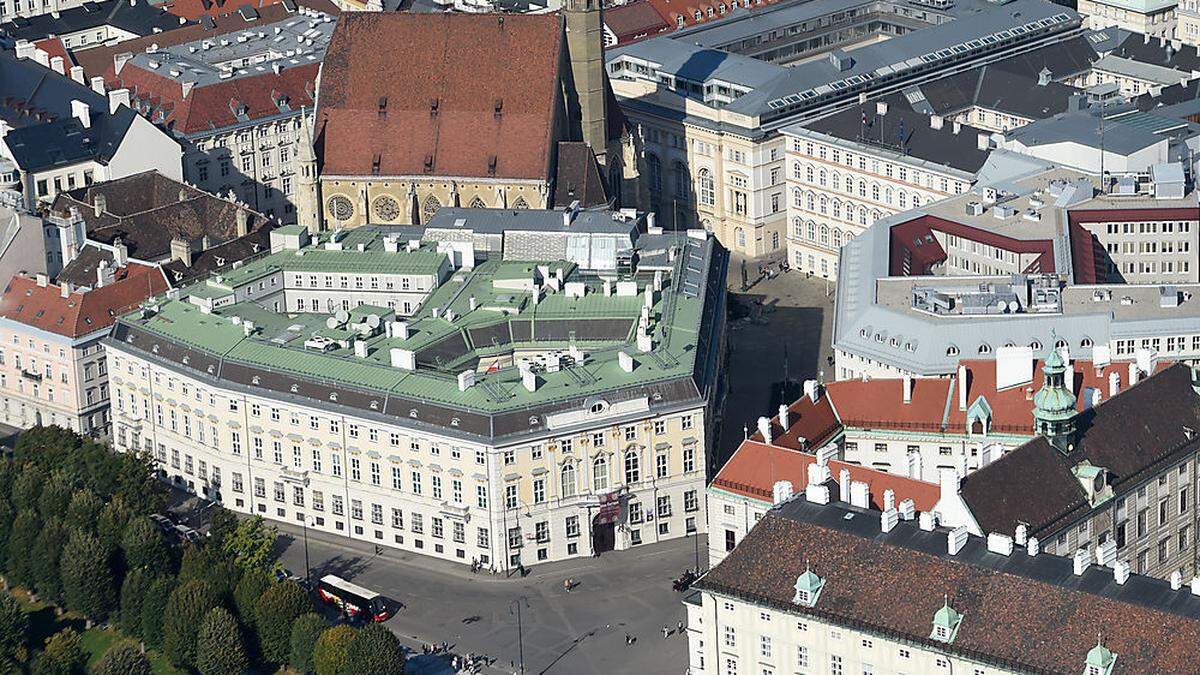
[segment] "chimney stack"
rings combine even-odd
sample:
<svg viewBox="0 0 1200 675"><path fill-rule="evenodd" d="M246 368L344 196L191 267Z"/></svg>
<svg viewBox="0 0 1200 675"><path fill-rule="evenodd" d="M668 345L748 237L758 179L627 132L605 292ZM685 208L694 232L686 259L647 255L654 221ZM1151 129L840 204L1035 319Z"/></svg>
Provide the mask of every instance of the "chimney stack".
<svg viewBox="0 0 1200 675"><path fill-rule="evenodd" d="M772 431L770 419L764 416L758 418L758 429L763 438L763 442L768 445L772 443Z"/></svg>
<svg viewBox="0 0 1200 675"><path fill-rule="evenodd" d="M1124 585L1127 581L1130 575L1130 566L1128 562L1124 561L1119 561L1115 564L1114 571L1114 581L1119 585Z"/></svg>
<svg viewBox="0 0 1200 675"><path fill-rule="evenodd" d="M236 237L239 238L246 236L248 233L248 212L244 209L238 208L236 212Z"/></svg>
<svg viewBox="0 0 1200 675"><path fill-rule="evenodd" d="M95 217L100 217L106 209L106 199L105 195L99 193L93 194L93 209Z"/></svg>
<svg viewBox="0 0 1200 675"><path fill-rule="evenodd" d="M785 433L790 428L789 409L786 404L780 404L779 409L779 418L781 427Z"/></svg>
<svg viewBox="0 0 1200 675"><path fill-rule="evenodd" d="M190 243L185 239L181 237L176 237L171 239L170 244L171 259L181 261L186 267L191 267L193 261Z"/></svg>
<svg viewBox="0 0 1200 675"><path fill-rule="evenodd" d="M114 267L119 268L125 267L128 263L128 250L126 245L119 239L114 241Z"/></svg>
<svg viewBox="0 0 1200 675"><path fill-rule="evenodd" d="M91 127L90 105L76 99L71 101L71 114L80 124L83 128L87 129Z"/></svg>
<svg viewBox="0 0 1200 675"><path fill-rule="evenodd" d="M960 364L958 368L957 375L958 401L959 410L963 412L967 411L968 389L968 372L966 366Z"/></svg>
<svg viewBox="0 0 1200 675"><path fill-rule="evenodd" d="M1118 372L1111 372L1109 375L1109 396L1110 398L1118 394L1120 386L1120 376Z"/></svg>
<svg viewBox="0 0 1200 675"><path fill-rule="evenodd" d="M903 404L909 404L912 402L913 384L913 379L911 375L905 373L903 380Z"/></svg>

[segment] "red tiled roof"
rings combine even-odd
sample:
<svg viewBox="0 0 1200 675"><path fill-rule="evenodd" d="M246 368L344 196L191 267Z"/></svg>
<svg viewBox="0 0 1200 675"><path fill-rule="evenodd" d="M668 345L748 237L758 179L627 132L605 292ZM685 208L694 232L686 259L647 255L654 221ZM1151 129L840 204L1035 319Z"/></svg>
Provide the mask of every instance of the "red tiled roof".
<svg viewBox="0 0 1200 675"><path fill-rule="evenodd" d="M198 20L201 16L219 14L231 12L236 12L239 7L248 4L253 7L259 8L280 3L283 0L257 0L251 3L233 3L226 0L170 0L159 7L168 12L192 21Z"/></svg>
<svg viewBox="0 0 1200 675"><path fill-rule="evenodd" d="M563 39L558 15L493 15L354 12L341 16L326 54L322 76L317 141L323 161L322 175L423 175L549 179L556 111L562 104L560 92Z"/></svg>
<svg viewBox="0 0 1200 675"><path fill-rule="evenodd" d="M39 286L35 278L17 275L12 278L0 299L0 316L33 327L69 337L79 337L111 326L119 315L131 309L147 297L167 291L168 286L160 268L132 263L116 271L114 283L87 291L74 291L64 298L58 285Z"/></svg>
<svg viewBox="0 0 1200 675"><path fill-rule="evenodd" d="M71 53L66 49L59 38L55 37L50 37L34 43L36 47L47 53L50 59L56 56L63 58L64 62L64 68L68 70L77 63Z"/></svg>
<svg viewBox="0 0 1200 675"><path fill-rule="evenodd" d="M668 24L671 31L679 27L679 17L683 18L683 27L689 27L726 18L734 8L754 10L783 1L781 0L646 0Z"/></svg>
<svg viewBox="0 0 1200 675"><path fill-rule="evenodd" d="M676 26L662 17L649 0L639 0L626 4L606 9L603 16L605 25L616 37L618 46L632 43L660 33L672 31Z"/></svg>
<svg viewBox="0 0 1200 675"><path fill-rule="evenodd" d="M230 79L203 86L193 86L186 97L180 82L127 62L117 74L112 67L103 76L113 86L129 88L135 106L140 101L160 110L164 114L161 119L150 110L152 121L164 124L180 133L194 133L238 124L234 109L244 107L248 119L258 119L281 114L278 101L285 99L290 110L314 106L313 91L320 66L317 62L284 69L278 73L271 72Z"/></svg>
<svg viewBox="0 0 1200 675"><path fill-rule="evenodd" d="M712 481L712 486L745 496L771 502L774 482L781 480L790 481L798 493L808 484L808 467L817 460L812 454L748 439L744 441ZM852 481L860 481L868 484L872 509L882 510L885 492L890 489L895 493L896 504L906 499L913 499L917 512L931 512L940 497L940 487L936 484L831 459L829 466L835 483L842 469L848 470Z"/></svg>

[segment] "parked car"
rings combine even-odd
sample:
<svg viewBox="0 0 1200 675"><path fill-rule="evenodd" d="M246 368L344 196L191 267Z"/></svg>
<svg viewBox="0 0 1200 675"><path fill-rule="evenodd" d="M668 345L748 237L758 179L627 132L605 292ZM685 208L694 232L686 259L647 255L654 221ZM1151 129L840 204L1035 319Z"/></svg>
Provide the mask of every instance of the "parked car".
<svg viewBox="0 0 1200 675"><path fill-rule="evenodd" d="M161 514L151 514L149 517L160 529L164 534L170 534L173 532L175 525L169 518Z"/></svg>
<svg viewBox="0 0 1200 675"><path fill-rule="evenodd" d="M203 535L195 529L185 525L175 525L173 529L175 537L178 543L182 545L189 543L197 543L203 540Z"/></svg>

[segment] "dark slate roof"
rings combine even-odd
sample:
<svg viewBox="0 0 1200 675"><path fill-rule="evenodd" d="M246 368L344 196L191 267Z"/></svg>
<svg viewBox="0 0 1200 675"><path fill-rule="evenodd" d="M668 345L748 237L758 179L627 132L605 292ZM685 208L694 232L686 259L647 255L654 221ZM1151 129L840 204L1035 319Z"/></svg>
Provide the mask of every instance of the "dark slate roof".
<svg viewBox="0 0 1200 675"><path fill-rule="evenodd" d="M929 116L911 109L900 94L883 99L889 103L888 114L876 116L876 105L874 101L853 107L805 125L807 129L842 139L885 146L894 151L900 151L900 132L902 126L904 133L903 153L908 156L974 173L985 163L989 152L978 149L978 136L981 130L964 124L956 135L953 123L947 120L942 129L932 129ZM862 123L866 114L866 126Z"/></svg>
<svg viewBox="0 0 1200 675"><path fill-rule="evenodd" d="M1163 43L1153 38L1146 42L1142 34L1130 33L1110 54L1143 63L1167 67L1189 73L1200 70L1200 55L1194 45L1181 44L1176 49L1170 40Z"/></svg>
<svg viewBox="0 0 1200 675"><path fill-rule="evenodd" d="M248 212L247 229L252 232L269 225L266 217L229 201L170 179L154 171L149 171L58 194L50 209L61 217L69 217L72 207L84 218L88 239L106 244L113 244L119 240L125 244L131 257L148 261L157 261L170 256L170 241L179 236L193 243L208 235L213 243L229 241L236 236L236 212L241 208ZM94 206L97 195L102 195L106 203L103 212L97 216Z"/></svg>
<svg viewBox="0 0 1200 675"><path fill-rule="evenodd" d="M1053 79L1060 81L1089 71L1092 64L1102 56L1097 52L1094 44L1087 35L1083 35L1005 59L993 66L1004 70L1036 79L1043 68L1050 70Z"/></svg>
<svg viewBox="0 0 1200 675"><path fill-rule="evenodd" d="M13 127L4 140L22 170L39 171L73 164L90 159L105 164L116 152L137 115L130 107L123 106L110 116L106 97L29 59L19 59L10 51L1 51L0 56L0 118ZM79 100L90 107L90 128L85 128L72 114L72 100Z"/></svg>
<svg viewBox="0 0 1200 675"><path fill-rule="evenodd" d="M13 40L24 40L35 41L49 36L64 35L108 25L141 36L168 31L188 22L153 5L146 0L138 0L132 3L128 0L108 0L101 2L85 2L79 6L58 11L56 16L50 13L29 17L19 17L0 25L0 33Z"/></svg>
<svg viewBox="0 0 1200 675"><path fill-rule="evenodd" d="M1037 72L1031 78L1019 70L1010 70L1001 64L994 66L986 66L937 80L921 86L921 91L935 112L942 115L954 115L973 106L977 106L1031 119L1042 119L1067 110L1070 97L1080 92L1078 88L1052 81L1040 86Z"/></svg>
<svg viewBox="0 0 1200 675"><path fill-rule="evenodd" d="M607 197L603 180L593 151L586 143L577 141L558 143L558 160L553 203L555 207L566 207L578 200L583 208L607 205Z"/></svg>
<svg viewBox="0 0 1200 675"><path fill-rule="evenodd" d="M1098 406L1081 413L1077 421L1080 436L1073 451L1065 457L1043 438L1035 438L993 463L965 477L960 492L983 532L1013 532L1019 522L1029 525L1031 535L1051 535L1085 516L1090 510L1086 496L1070 469L1085 460L1108 471L1109 482L1117 496L1134 489L1142 482L1171 467L1178 458L1200 448L1200 434L1192 433L1189 439L1186 429L1200 430L1200 397L1192 386L1192 371L1184 365L1174 365L1122 392Z"/></svg>
<svg viewBox="0 0 1200 675"><path fill-rule="evenodd" d="M251 232L245 236L227 241L202 251L195 252L190 266L184 265L182 261L174 260L162 263L164 275L172 286L179 287L208 277L213 273L230 268L233 264L270 251L270 231L274 226L269 225Z"/></svg>
<svg viewBox="0 0 1200 675"><path fill-rule="evenodd" d="M94 246L84 246L74 259L63 268L56 277L57 284L70 283L77 287L86 286L95 286L97 282L97 271L101 262L105 263L112 270L115 258L111 251Z"/></svg>
<svg viewBox="0 0 1200 675"><path fill-rule="evenodd" d="M1173 592L1166 581L1132 575L1123 586L1115 583L1111 570L1093 565L1077 577L1070 559L1046 554L1031 556L1020 546L1009 556L988 552L983 538L972 537L956 555L948 554L946 531L923 532L911 521L901 521L890 533L881 533L880 514L837 505L821 506L797 499L767 513L727 558L695 584L696 588L802 616L812 617L1019 672L1079 674L1101 631L1105 646L1117 654L1116 673L1195 673L1200 651L1200 600L1186 588ZM933 616L945 601L963 617L952 644L930 639ZM816 605L810 608L793 603L795 581L808 567L825 581Z"/></svg>

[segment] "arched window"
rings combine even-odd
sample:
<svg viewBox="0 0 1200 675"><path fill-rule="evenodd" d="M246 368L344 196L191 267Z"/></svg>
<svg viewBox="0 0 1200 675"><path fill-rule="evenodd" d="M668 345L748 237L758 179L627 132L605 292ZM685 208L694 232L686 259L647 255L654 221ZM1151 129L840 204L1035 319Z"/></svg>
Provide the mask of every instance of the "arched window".
<svg viewBox="0 0 1200 675"><path fill-rule="evenodd" d="M823 214L827 213L828 207L828 201L827 196L821 195L819 199L819 211Z"/></svg>
<svg viewBox="0 0 1200 675"><path fill-rule="evenodd" d="M1034 340L1030 343L1030 347L1033 351L1038 352L1042 350L1043 346L1041 342L1037 340Z"/></svg>
<svg viewBox="0 0 1200 675"><path fill-rule="evenodd" d="M842 243L842 231L837 228L833 228L833 246L839 248L841 247Z"/></svg>
<svg viewBox="0 0 1200 675"><path fill-rule="evenodd" d="M609 471L607 457L601 456L594 459L592 472L593 480L593 491L600 492L607 490L609 486Z"/></svg>
<svg viewBox="0 0 1200 675"><path fill-rule="evenodd" d="M801 190L798 188L793 188L793 203L796 208L803 208L803 198Z"/></svg>
<svg viewBox="0 0 1200 675"><path fill-rule="evenodd" d="M827 245L829 242L829 229L827 225L823 224L820 227L820 243L823 245Z"/></svg>
<svg viewBox="0 0 1200 675"><path fill-rule="evenodd" d="M687 197L689 191L690 175L687 166L682 162L676 161L673 168L674 176L674 191L677 196L682 197Z"/></svg>
<svg viewBox="0 0 1200 675"><path fill-rule="evenodd" d="M518 197L514 203L512 208L522 210L529 209L529 205L523 197Z"/></svg>
<svg viewBox="0 0 1200 675"><path fill-rule="evenodd" d="M469 205L470 208L487 208L485 203L483 201L479 196L475 196L472 200Z"/></svg>
<svg viewBox="0 0 1200 675"><path fill-rule="evenodd" d="M576 493L576 471L574 463L568 463L562 466L560 474L561 496L565 498L573 497Z"/></svg>
<svg viewBox="0 0 1200 675"><path fill-rule="evenodd" d="M806 167L806 181L811 185L814 181L814 170L811 165Z"/></svg>
<svg viewBox="0 0 1200 675"><path fill-rule="evenodd" d="M1087 337L1083 337L1080 344L1082 348L1091 348L1093 345L1093 341Z"/></svg>
<svg viewBox="0 0 1200 675"><path fill-rule="evenodd" d="M832 217L841 219L841 202L836 199L832 201Z"/></svg>
<svg viewBox="0 0 1200 675"><path fill-rule="evenodd" d="M806 195L806 204L807 210L811 212L815 210L815 194L809 191Z"/></svg>
<svg viewBox="0 0 1200 675"><path fill-rule="evenodd" d="M893 192L892 188L888 187L885 191L885 202L889 205L893 203Z"/></svg>
<svg viewBox="0 0 1200 675"><path fill-rule="evenodd" d="M819 183L822 187L826 186L827 182L827 174L826 170L822 169L819 174Z"/></svg>
<svg viewBox="0 0 1200 675"><path fill-rule="evenodd" d="M799 162L795 162L792 166L793 166L793 177L797 179L803 179L803 173L802 166Z"/></svg>
<svg viewBox="0 0 1200 675"><path fill-rule="evenodd" d="M991 354L992 348L986 343L981 343L978 348L978 353L982 355Z"/></svg>
<svg viewBox="0 0 1200 675"><path fill-rule="evenodd" d="M422 207L422 223L427 223L437 210L441 208L441 202L433 195L429 195L425 200Z"/></svg>
<svg viewBox="0 0 1200 675"><path fill-rule="evenodd" d="M746 243L745 233L743 228L739 227L735 229L736 245L740 248L744 248Z"/></svg>
<svg viewBox="0 0 1200 675"><path fill-rule="evenodd" d="M837 172L833 172L832 177L832 181L831 186L833 190L840 190L841 179L839 174Z"/></svg>
<svg viewBox="0 0 1200 675"><path fill-rule="evenodd" d="M880 189L878 184L872 184L871 189L871 196L874 201L879 201L880 197Z"/></svg>
<svg viewBox="0 0 1200 675"><path fill-rule="evenodd" d="M1069 345L1066 340L1061 338L1055 341L1055 349L1061 349L1065 348Z"/></svg>
<svg viewBox="0 0 1200 675"><path fill-rule="evenodd" d="M651 194L652 198L657 198L662 189L662 168L661 161L656 154L647 154L647 161L649 177L649 184L648 188Z"/></svg>
<svg viewBox="0 0 1200 675"><path fill-rule="evenodd" d="M795 218L793 221L793 236L798 239L803 238L803 231L802 222L800 218Z"/></svg>
<svg viewBox="0 0 1200 675"><path fill-rule="evenodd" d="M854 180L851 176L847 176L845 183L845 192L848 194L853 194L854 190Z"/></svg>
<svg viewBox="0 0 1200 675"><path fill-rule="evenodd" d="M954 344L947 346L946 353L947 356L956 356L959 354L959 350Z"/></svg>
<svg viewBox="0 0 1200 675"><path fill-rule="evenodd" d="M863 180L858 183L858 194L861 198L866 196L866 188L867 184L865 180Z"/></svg>
<svg viewBox="0 0 1200 675"><path fill-rule="evenodd" d="M868 220L869 214L867 208L863 206L859 211L858 219L860 224L864 226L868 224Z"/></svg>
<svg viewBox="0 0 1200 675"><path fill-rule="evenodd" d="M636 450L631 450L625 454L624 462L625 476L625 483L628 485L637 483L641 481L640 468L640 456Z"/></svg>
<svg viewBox="0 0 1200 675"><path fill-rule="evenodd" d="M807 224L807 239L811 241L816 241L816 227L814 222L810 221Z"/></svg>
<svg viewBox="0 0 1200 675"><path fill-rule="evenodd" d="M711 206L715 204L715 191L714 182L710 170L706 168L702 168L698 173L699 195L700 204Z"/></svg>
<svg viewBox="0 0 1200 675"><path fill-rule="evenodd" d="M899 207L902 209L907 209L907 194L901 191L898 196L899 196Z"/></svg>

